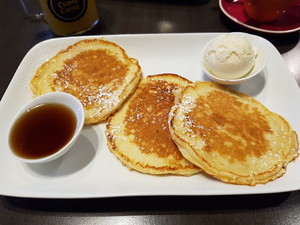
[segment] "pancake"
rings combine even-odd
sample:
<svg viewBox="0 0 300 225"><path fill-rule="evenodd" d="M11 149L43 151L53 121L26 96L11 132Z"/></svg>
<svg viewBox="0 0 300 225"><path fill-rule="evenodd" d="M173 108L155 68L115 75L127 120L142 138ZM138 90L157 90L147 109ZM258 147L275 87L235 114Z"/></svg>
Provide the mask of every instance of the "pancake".
<svg viewBox="0 0 300 225"><path fill-rule="evenodd" d="M142 173L157 175L169 174L180 175L191 175L200 171L200 169L185 159L183 157L177 147L172 140L168 128L168 114L174 102L174 92L178 91L191 82L175 74L162 74L147 77L142 79L136 91L124 104L121 109L108 119L106 134L109 149L125 166L132 170L138 171Z"/></svg>
<svg viewBox="0 0 300 225"><path fill-rule="evenodd" d="M201 168L208 174L227 183L249 185L263 184L278 178L286 172L287 164L293 160L298 156L298 140L296 132L292 130L290 124L281 116L269 110L263 105L253 98L242 93L230 89L224 86L209 82L196 82L185 87L177 96L173 107L169 115L169 128L172 138L185 158Z"/></svg>
<svg viewBox="0 0 300 225"><path fill-rule="evenodd" d="M60 91L61 92L66 92L73 95L79 99L83 105L85 112L85 124L92 124L101 122L106 120L108 116L117 110L128 96L136 89L141 77L141 69L137 60L128 56L123 48L112 42L102 39L85 39L74 44L59 52L52 58L39 67L36 72L31 81L31 88L34 97L50 92Z"/></svg>

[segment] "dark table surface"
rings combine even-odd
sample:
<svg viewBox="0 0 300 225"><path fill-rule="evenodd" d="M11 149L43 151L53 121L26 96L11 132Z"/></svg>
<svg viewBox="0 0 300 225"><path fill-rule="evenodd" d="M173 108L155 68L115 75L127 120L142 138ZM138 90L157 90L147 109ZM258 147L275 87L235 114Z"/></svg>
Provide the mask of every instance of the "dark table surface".
<svg viewBox="0 0 300 225"><path fill-rule="evenodd" d="M295 224L300 224L300 191L286 193L234 196L165 196L86 199L34 199L0 196L0 225L17 224L27 225L38 224L184 224ZM269 34L251 31L236 24L223 15L216 0L162 0L158 1L150 0L98 0L97 6L100 17L100 22L94 29L84 35L111 34L164 33L209 32L227 32L240 31L259 35L270 41L282 55L290 71L300 85L300 52L299 31L287 34ZM20 6L17 1L10 1L0 0L0 65L1 71L0 96L2 97L19 64L29 49L39 42L56 37L46 24L30 22L24 19ZM159 26L159 21L168 21L172 26Z"/></svg>

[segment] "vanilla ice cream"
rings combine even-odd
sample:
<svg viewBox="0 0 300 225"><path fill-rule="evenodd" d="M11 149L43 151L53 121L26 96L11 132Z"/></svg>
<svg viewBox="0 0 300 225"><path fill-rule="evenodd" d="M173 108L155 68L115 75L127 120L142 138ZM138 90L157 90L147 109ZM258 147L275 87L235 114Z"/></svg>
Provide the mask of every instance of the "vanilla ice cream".
<svg viewBox="0 0 300 225"><path fill-rule="evenodd" d="M207 71L216 76L221 78L228 79L233 79L240 78L248 74L252 69L255 64L257 53L257 48L251 45L251 43L245 39L243 35L237 34L225 34L218 37L213 41L208 46L204 53L203 62L205 67Z"/></svg>

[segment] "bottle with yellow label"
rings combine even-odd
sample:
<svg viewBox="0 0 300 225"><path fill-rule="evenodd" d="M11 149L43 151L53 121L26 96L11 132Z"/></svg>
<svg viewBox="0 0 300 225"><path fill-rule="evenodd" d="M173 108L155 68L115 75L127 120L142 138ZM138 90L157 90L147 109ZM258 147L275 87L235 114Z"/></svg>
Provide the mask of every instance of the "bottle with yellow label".
<svg viewBox="0 0 300 225"><path fill-rule="evenodd" d="M54 34L61 36L65 36L72 35L81 34L93 28L99 21L95 0L39 0L39 2L43 12L40 14L33 14L25 13L29 18L37 20L42 19L49 25ZM23 1L22 3L25 11L26 9Z"/></svg>

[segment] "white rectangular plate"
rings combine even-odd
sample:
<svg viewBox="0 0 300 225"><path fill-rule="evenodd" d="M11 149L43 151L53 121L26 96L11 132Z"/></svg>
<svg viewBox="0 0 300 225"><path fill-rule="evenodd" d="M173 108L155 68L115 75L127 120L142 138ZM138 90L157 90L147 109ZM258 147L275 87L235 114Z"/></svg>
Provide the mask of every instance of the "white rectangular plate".
<svg viewBox="0 0 300 225"><path fill-rule="evenodd" d="M300 189L300 158L289 164L286 175L272 182L254 187L226 184L201 173L190 177L172 176L154 176L142 174L134 171L130 171L120 163L116 157L108 150L104 133L105 124L85 127L77 143L66 155L55 161L41 165L31 165L22 163L14 159L9 153L7 140L8 128L16 112L33 97L28 84L36 69L44 62L53 56L60 50L81 39L94 37L89 36L52 39L38 44L31 49L22 61L1 101L0 108L1 139L0 160L0 194L8 196L43 198L80 198L157 195L223 195L269 193L291 191ZM200 80L208 80L200 65L200 53L204 44L220 33L195 33L191 34L158 34L101 36L122 46L127 52L129 56L138 59L143 71L143 76L165 73L176 73L193 81ZM261 74L245 84L233 86L233 88L244 92L259 100L271 110L285 117L300 135L300 125L299 121L300 111L300 93L298 85L290 73L283 59L271 42L265 41L269 51L269 62Z"/></svg>

